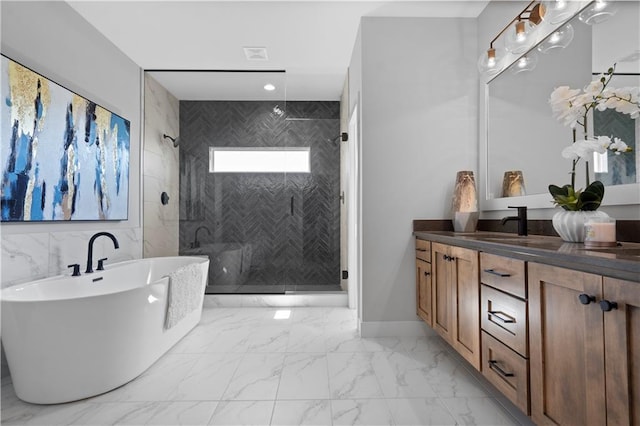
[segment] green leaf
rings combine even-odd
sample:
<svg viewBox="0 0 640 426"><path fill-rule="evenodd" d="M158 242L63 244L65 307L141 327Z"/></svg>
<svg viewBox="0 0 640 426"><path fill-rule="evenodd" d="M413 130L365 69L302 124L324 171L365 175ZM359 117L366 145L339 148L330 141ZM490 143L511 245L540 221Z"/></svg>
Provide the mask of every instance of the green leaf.
<svg viewBox="0 0 640 426"><path fill-rule="evenodd" d="M579 196L577 205L579 210L586 211L594 211L598 209L601 204L602 200L604 196L604 185L599 181L593 181Z"/></svg>
<svg viewBox="0 0 640 426"><path fill-rule="evenodd" d="M554 185L549 185L548 189L554 200L555 205L564 208L562 209L573 211L578 210L578 199L579 191L576 195L575 189L570 185L568 184L561 187Z"/></svg>

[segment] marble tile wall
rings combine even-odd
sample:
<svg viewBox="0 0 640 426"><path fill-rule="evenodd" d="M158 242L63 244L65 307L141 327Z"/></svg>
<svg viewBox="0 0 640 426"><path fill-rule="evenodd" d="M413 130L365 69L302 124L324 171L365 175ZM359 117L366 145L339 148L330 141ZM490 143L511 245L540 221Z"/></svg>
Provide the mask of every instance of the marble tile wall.
<svg viewBox="0 0 640 426"><path fill-rule="evenodd" d="M174 147L172 141L163 138L164 133L174 138L179 136L179 101L161 85L149 75L145 75L145 124L143 155L143 232L144 240L143 257L168 256L178 255L179 202L179 149ZM170 198L167 205L161 205L161 193L166 192Z"/></svg>
<svg viewBox="0 0 640 426"><path fill-rule="evenodd" d="M97 232L105 230L112 233L118 239L120 248L115 250L110 239L104 237L97 239L94 245L94 259L108 257L107 264L127 260L135 259L140 257L142 236L140 228L109 229L107 225L100 229L85 231L69 231L16 234L3 234L1 239L2 261L0 271L2 288L40 278L67 273L67 265L77 263L81 264L81 268L85 268L88 251L88 240Z"/></svg>

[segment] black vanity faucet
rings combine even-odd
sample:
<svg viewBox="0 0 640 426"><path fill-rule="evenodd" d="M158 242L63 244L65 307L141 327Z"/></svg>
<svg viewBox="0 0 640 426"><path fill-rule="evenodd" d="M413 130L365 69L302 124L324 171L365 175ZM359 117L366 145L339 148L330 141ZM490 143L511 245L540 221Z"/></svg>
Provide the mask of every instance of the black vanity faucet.
<svg viewBox="0 0 640 426"><path fill-rule="evenodd" d="M516 208L518 212L518 216L512 216L504 217L501 221L502 225L509 221L514 220L518 221L518 235L523 236L528 236L527 211L527 206L508 206L508 208Z"/></svg>
<svg viewBox="0 0 640 426"><path fill-rule="evenodd" d="M108 232L98 232L91 237L88 244L88 253L87 264L85 273L92 273L93 271L92 265L93 247L94 242L98 237L102 236L106 236L110 238L113 242L115 250L119 248L119 244L115 236Z"/></svg>

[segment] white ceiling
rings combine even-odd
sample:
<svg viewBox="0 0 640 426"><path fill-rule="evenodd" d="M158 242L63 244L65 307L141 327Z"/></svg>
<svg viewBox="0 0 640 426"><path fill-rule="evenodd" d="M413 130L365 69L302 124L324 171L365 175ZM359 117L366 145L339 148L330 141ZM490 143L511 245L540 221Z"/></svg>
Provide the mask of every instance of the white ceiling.
<svg viewBox="0 0 640 426"><path fill-rule="evenodd" d="M183 72L152 72L153 76L179 100L252 100L273 99L300 100L339 100L353 49L361 16L430 17L477 17L489 1L331 1L274 1L268 0L248 1L67 1L71 6L144 70L178 70ZM243 47L266 47L268 60L248 61L244 53ZM221 73L208 70L286 70L286 73ZM262 90L266 80L275 78L276 93ZM199 70L195 74L183 70Z"/></svg>

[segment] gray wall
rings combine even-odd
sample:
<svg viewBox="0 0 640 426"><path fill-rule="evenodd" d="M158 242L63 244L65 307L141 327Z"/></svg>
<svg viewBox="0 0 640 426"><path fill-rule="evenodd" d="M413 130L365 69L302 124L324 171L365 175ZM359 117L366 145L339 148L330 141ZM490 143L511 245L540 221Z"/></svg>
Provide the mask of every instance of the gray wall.
<svg viewBox="0 0 640 426"><path fill-rule="evenodd" d="M362 332L367 335L377 323L385 321L415 322L414 240L412 236L412 220L417 218L430 219L450 218L451 198L457 170L474 170L477 163L477 115L476 24L474 19L440 18L365 18L361 22L360 46L355 47L350 72L350 94L357 93L360 86L361 130L362 234ZM356 74L361 65L360 76Z"/></svg>
<svg viewBox="0 0 640 426"><path fill-rule="evenodd" d="M251 268L246 284L261 286L281 286L273 292L289 290L315 290L331 284L336 291L340 280L340 210L339 197L340 173L339 120L339 102L209 102L181 101L180 105L181 153L181 186L180 247L183 252L194 239L196 229L204 224L212 233L199 232L199 243L238 243L251 246ZM208 149L212 147L311 147L311 174L254 173L234 173L214 174L208 172ZM244 287L239 291L260 292L259 288ZM276 105L286 112L281 116L273 112ZM290 213L290 199L294 198L294 215ZM238 289L217 287L219 291L230 292ZM217 285L210 277L210 285Z"/></svg>

